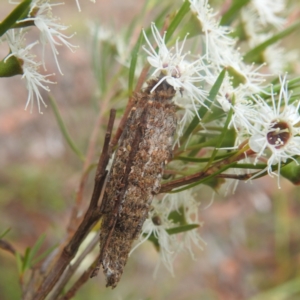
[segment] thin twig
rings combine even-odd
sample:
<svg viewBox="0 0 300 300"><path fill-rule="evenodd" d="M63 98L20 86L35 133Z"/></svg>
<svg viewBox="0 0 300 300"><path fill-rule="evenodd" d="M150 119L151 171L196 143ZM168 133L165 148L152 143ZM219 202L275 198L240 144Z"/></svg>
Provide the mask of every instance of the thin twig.
<svg viewBox="0 0 300 300"><path fill-rule="evenodd" d="M185 176L167 183L161 185L160 193L166 193L171 191L175 188L192 183L193 183L202 179L208 176L207 172L202 171L191 175Z"/></svg>
<svg viewBox="0 0 300 300"><path fill-rule="evenodd" d="M215 173L216 171L221 169L221 168L231 164L245 158L245 157L249 157L254 154L256 154L250 149L244 152L241 149L239 153L234 155L230 157L217 162L207 169L205 169L197 173L179 178L175 180L166 183L161 185L160 193L164 193L169 192L176 188L189 184L199 181ZM219 175L220 177L220 174L216 174L216 176Z"/></svg>
<svg viewBox="0 0 300 300"><path fill-rule="evenodd" d="M7 251L12 254L15 255L16 251L13 246L9 243L2 239L0 239L0 249Z"/></svg>
<svg viewBox="0 0 300 300"><path fill-rule="evenodd" d="M25 288L22 287L22 300L29 300L34 299L33 295L34 295L36 284L40 278L40 274L37 269L32 269L31 276Z"/></svg>
<svg viewBox="0 0 300 300"><path fill-rule="evenodd" d="M90 275L92 271L95 267L99 259L100 254L99 254L94 261L90 266L77 280L69 290L64 296L58 299L59 300L68 300L74 297L76 293L80 288L90 277Z"/></svg>
<svg viewBox="0 0 300 300"><path fill-rule="evenodd" d="M83 166L82 173L78 189L76 193L76 197L74 206L71 213L70 222L67 230L69 234L69 238L73 234L74 230L78 225L78 222L81 221L78 217L78 212L82 201L84 188L89 174L88 169L92 162L94 156L96 145L97 139L99 134L99 130L103 121L103 116L106 111L106 107L111 99L111 94L108 94L105 98L102 104L100 109L90 138L88 147L85 161Z"/></svg>
<svg viewBox="0 0 300 300"><path fill-rule="evenodd" d="M105 170L110 156L110 147L109 145L116 112L115 110L111 110L109 121L102 152L99 160L95 178L95 184L89 207L81 223L71 239L63 249L58 259L49 272L39 287L34 298L36 300L43 300L50 292L62 275L64 271L76 254L80 245L88 233L100 218L102 214L98 206L98 202L105 182L107 171Z"/></svg>
<svg viewBox="0 0 300 300"><path fill-rule="evenodd" d="M96 234L83 251L74 263L67 268L63 275L57 283L53 290L52 289L51 295L48 300L54 300L58 299L59 296L67 283L78 268L82 262L86 257L95 247L99 242L99 238L98 234Z"/></svg>
<svg viewBox="0 0 300 300"><path fill-rule="evenodd" d="M234 179L242 181L245 181L249 179L257 174L257 172L252 172L254 173L244 174L220 174L216 175L216 179L217 178ZM257 176L254 178L258 178L261 176Z"/></svg>

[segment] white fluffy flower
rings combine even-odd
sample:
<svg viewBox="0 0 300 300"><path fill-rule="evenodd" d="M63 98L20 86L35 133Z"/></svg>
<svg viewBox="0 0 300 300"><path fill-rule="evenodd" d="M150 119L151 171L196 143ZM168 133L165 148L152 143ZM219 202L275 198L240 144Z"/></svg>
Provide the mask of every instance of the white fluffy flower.
<svg viewBox="0 0 300 300"><path fill-rule="evenodd" d="M114 43L115 32L110 28L107 26L102 25L91 21L87 21L87 26L89 30L92 37L97 39L98 41L103 42Z"/></svg>
<svg viewBox="0 0 300 300"><path fill-rule="evenodd" d="M251 93L249 93L249 86L241 84L238 87L234 88L232 84L231 79L227 73L224 79L221 87L217 96L217 100L226 114L232 109L233 113L229 126L233 126L238 133L242 136L244 135L244 132L249 132L251 126L252 128L252 121L256 113L253 105L253 101L250 99ZM239 144L238 140L236 144Z"/></svg>
<svg viewBox="0 0 300 300"><path fill-rule="evenodd" d="M252 7L256 12L258 21L264 26L270 24L278 28L282 27L285 21L283 17L277 16L285 10L286 5L285 0L252 0L250 3L250 7Z"/></svg>
<svg viewBox="0 0 300 300"><path fill-rule="evenodd" d="M177 242L176 235L172 235L168 234L167 229L172 227L174 225L172 221L168 219L169 211L168 207L161 205L161 201L160 201L155 198L152 203L153 209L149 213L148 217L145 221L140 236L138 244L131 250L130 254L140 245L146 241L152 235L156 238L159 244L159 249L160 259L159 264L161 261L172 274L173 272L173 262L175 258L177 251Z"/></svg>
<svg viewBox="0 0 300 300"><path fill-rule="evenodd" d="M216 18L216 14L209 5L207 0L190 0L191 11L196 14L196 16L200 23L203 32L205 37L206 52L208 56L208 59L219 65L224 66L229 65L238 60L240 60L240 56L238 52L234 50L234 48L236 41L230 37L231 28L223 26L219 26L219 22Z"/></svg>
<svg viewBox="0 0 300 300"><path fill-rule="evenodd" d="M148 61L153 68L155 69L152 75L161 79L153 89L154 90L162 81L166 80L177 92L178 97L176 100L176 104L191 112L191 107L193 107L193 112L198 115L198 109L200 105L204 105L204 102L207 96L207 92L201 86L207 79L209 72L208 66L206 65L201 57L195 58L190 57L190 53L183 50L186 39L186 37L180 47L178 39L176 42L175 47L168 49L165 42L166 32L162 37L153 23L151 26L153 36L158 47L158 54L155 50L144 32L144 35L150 50L145 47L144 48L148 55ZM190 113L183 115L190 117ZM184 101L179 101L181 96ZM187 57L191 59L188 60Z"/></svg>
<svg viewBox="0 0 300 300"><path fill-rule="evenodd" d="M267 168L263 171L267 170L270 175L274 174L272 167L274 164L278 164L279 175L280 173L281 162L286 162L287 159L294 159L293 156L300 155L300 130L299 126L300 118L299 112L300 104L299 100L289 104L290 97L287 85L286 76L281 81L281 89L277 100L276 102L274 93L272 91L272 107L260 98L257 101L257 113L255 121L255 127L253 127L252 135L249 141L250 148L257 153L256 162L262 155L268 155Z"/></svg>
<svg viewBox="0 0 300 300"><path fill-rule="evenodd" d="M30 104L30 110L32 113L33 104L35 100L37 103L39 112L41 113L41 102L46 108L46 105L40 93L39 88L41 88L49 92L49 87L44 84L54 83L47 79L47 77L52 75L43 75L38 72L39 67L42 63L38 63L34 60L35 56L30 53L30 51L38 42L33 43L25 47L24 46L24 33L21 28L21 30L17 30L11 29L6 34L6 38L8 42L10 49L11 53L4 59L7 60L12 56L16 57L20 62L21 67L23 72L22 78L26 78L26 85L28 92L28 96L26 105L25 110Z"/></svg>
<svg viewBox="0 0 300 300"><path fill-rule="evenodd" d="M33 0L31 4L30 17L24 21L33 21L35 25L39 30L41 34L40 38L43 48L43 56L44 58L45 44L49 43L57 66L60 73L62 74L58 61L57 56L59 53L56 47L59 46L64 45L70 49L73 52L76 47L67 40L74 36L74 34L70 36L65 35L61 33L70 27L60 24L59 23L59 19L52 16L52 7L64 4L62 3L58 3L50 4L48 0ZM45 70L45 63L43 58L43 63Z"/></svg>
<svg viewBox="0 0 300 300"><path fill-rule="evenodd" d="M275 43L277 44L271 45L267 48L265 50L262 54L264 60L267 64L268 68L272 73L277 75L282 73L289 66L299 59L298 57L298 53L295 51L290 51L286 49L283 47L281 47L279 43Z"/></svg>
<svg viewBox="0 0 300 300"><path fill-rule="evenodd" d="M242 8L241 15L242 21L247 38L247 41L250 48L253 48L263 43L268 39L272 37L271 31L265 32L256 12L251 7ZM283 48L278 42L274 44L270 45L261 53L261 57L263 61L267 63L268 69L274 74L279 74L283 72L286 68L288 64L296 60L297 58L296 54Z"/></svg>
<svg viewBox="0 0 300 300"><path fill-rule="evenodd" d="M191 9L199 21L205 37L206 53L209 61L211 61L217 75L219 74L221 70L225 67L229 69L238 76L240 81L250 93L257 93L262 92L263 86L261 86L265 81L266 75L259 72L261 66L257 67L253 65L248 65L243 62L242 56L236 46L236 40L230 36L231 31L229 27L220 26L215 14L209 5L207 0L189 0ZM214 83L215 78L211 77L212 81L210 84Z"/></svg>
<svg viewBox="0 0 300 300"><path fill-rule="evenodd" d="M181 226L171 219L169 215L175 212L185 220L185 224L197 224L201 225L198 218L198 207L200 203L193 196L193 190L189 189L175 194L167 194L162 200L155 198L152 203L152 208L147 219L144 223L140 237L140 241L131 251L131 252L151 236L153 236L157 239L159 246L159 252L160 256L159 263L163 263L170 272L173 273L173 264L174 260L180 251L187 250L193 256L193 245L202 250L205 243L200 236L198 230L194 229L178 234L169 234L167 230Z"/></svg>

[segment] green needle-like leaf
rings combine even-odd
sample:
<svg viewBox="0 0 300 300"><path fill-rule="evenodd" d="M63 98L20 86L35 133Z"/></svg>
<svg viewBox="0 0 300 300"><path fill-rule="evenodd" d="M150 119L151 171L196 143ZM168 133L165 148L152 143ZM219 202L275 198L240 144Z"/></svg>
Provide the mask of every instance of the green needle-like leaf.
<svg viewBox="0 0 300 300"><path fill-rule="evenodd" d="M209 161L210 159L210 157L201 158L189 157L183 156L179 156L177 157L176 157L172 160L179 160L187 162L191 162L204 163ZM232 152L221 155L215 156L215 160L223 159L224 158L228 157L232 155Z"/></svg>
<svg viewBox="0 0 300 300"><path fill-rule="evenodd" d="M31 249L30 247L27 247L25 251L24 258L23 256L22 263L23 261L22 268L22 273L28 269L29 269L30 265L30 261L29 261Z"/></svg>
<svg viewBox="0 0 300 300"><path fill-rule="evenodd" d="M85 160L84 156L79 149L78 149L73 141L70 136L66 127L60 114L54 98L50 96L50 102L52 109L54 113L60 129L62 133L62 134L66 140L67 143L76 155L83 161Z"/></svg>
<svg viewBox="0 0 300 300"><path fill-rule="evenodd" d="M170 235L176 234L189 231L195 229L199 227L199 224L187 224L185 225L184 225L172 228L166 229L167 233ZM159 250L159 243L157 237L153 234L151 234L148 239L148 240L152 242L157 250L158 252Z"/></svg>
<svg viewBox="0 0 300 300"><path fill-rule="evenodd" d="M220 23L221 26L229 26L237 17L241 9L251 1L249 0L234 0L236 1L232 1L231 7L227 10L227 12L223 15L221 20Z"/></svg>
<svg viewBox="0 0 300 300"><path fill-rule="evenodd" d="M33 259L36 255L39 250L40 250L41 246L43 243L45 239L46 235L44 234L42 234L38 239L34 245L31 249L30 254L29 252L28 263L29 267L33 266L32 265L32 261Z"/></svg>
<svg viewBox="0 0 300 300"><path fill-rule="evenodd" d="M226 73L226 69L223 69L221 73L219 75L216 81L211 89L209 93L208 98L205 102L206 107L207 106L212 104L210 103L213 102L221 86L224 79ZM181 140L181 145L183 145L185 141L189 138L190 134L192 133L199 123L199 119L197 115L196 115L191 122L185 132ZM208 109L204 106L203 106L199 109L198 114L201 118L202 117L204 116Z"/></svg>
<svg viewBox="0 0 300 300"><path fill-rule="evenodd" d="M172 228L165 230L167 231L169 235L177 234L183 232L189 231L199 227L199 224L186 224L188 225L184 225Z"/></svg>
<svg viewBox="0 0 300 300"><path fill-rule="evenodd" d="M22 268L23 264L22 258L20 254L20 253L17 252L15 253L17 266L19 275L21 275L23 272L23 266Z"/></svg>
<svg viewBox="0 0 300 300"><path fill-rule="evenodd" d="M16 22L21 19L26 17L29 11L30 3L31 5L31 0L25 0L19 4L0 24L0 37L8 30L15 25Z"/></svg>
<svg viewBox="0 0 300 300"><path fill-rule="evenodd" d="M229 134L230 138L233 136L235 136L235 132L234 128L230 129L228 129L233 113L233 111L234 110L230 109L222 131L217 143L215 146L215 148L212 153L209 161L207 164L205 169L207 169L215 159L217 153L222 146L222 144L225 139L227 133ZM233 143L232 145L229 146L233 146ZM233 142L234 144L234 139Z"/></svg>
<svg viewBox="0 0 300 300"><path fill-rule="evenodd" d="M269 46L281 40L285 37L289 35L293 32L300 26L300 22L295 23L289 27L268 39L264 42L252 49L247 53L245 54L244 59L245 62L251 62L249 63L256 62L260 62L262 61L258 58L264 50Z"/></svg>
<svg viewBox="0 0 300 300"><path fill-rule="evenodd" d="M300 277L298 276L288 281L269 289L269 290L262 292L255 296L247 300L286 300L290 299L290 300L299 298L300 288Z"/></svg>
<svg viewBox="0 0 300 300"><path fill-rule="evenodd" d="M191 14L191 16L187 22L182 26L178 35L179 39L183 39L187 36L187 39L189 39L198 35L204 34L203 33L201 24L199 21L196 14ZM174 38L175 41L178 38ZM188 37L187 34L187 32L188 33Z"/></svg>
<svg viewBox="0 0 300 300"><path fill-rule="evenodd" d="M167 31L165 39L165 43L167 43L184 17L190 10L190 5L189 1L185 0L183 4L174 18L170 24Z"/></svg>
<svg viewBox="0 0 300 300"><path fill-rule="evenodd" d="M169 192L167 193L177 193L191 188L207 181L209 181L215 177L216 175L220 174L228 169L233 168L234 168L237 163L235 162L232 163L227 165L221 168L217 171L210 175L202 179L191 184L187 185L182 188L177 189Z"/></svg>
<svg viewBox="0 0 300 300"><path fill-rule="evenodd" d="M53 246L49 248L44 252L40 255L32 260L32 266L33 266L37 263L39 262L46 257L56 248L57 248L58 245L53 245Z"/></svg>
<svg viewBox="0 0 300 300"><path fill-rule="evenodd" d="M128 86L129 94L130 96L133 90L134 80L135 71L138 57L139 50L144 39L143 34L143 32L141 32L139 36L138 40L134 48L133 49L131 56L131 61L130 66L129 73Z"/></svg>
<svg viewBox="0 0 300 300"><path fill-rule="evenodd" d="M248 163L250 164L243 163L239 163L235 165L235 168L246 169L252 169L257 170L255 169L262 170L264 169L268 166L265 164L255 164L255 165Z"/></svg>
<svg viewBox="0 0 300 300"><path fill-rule="evenodd" d="M3 231L0 235L0 239L1 239L7 235L11 229L12 228L7 228L7 229Z"/></svg>

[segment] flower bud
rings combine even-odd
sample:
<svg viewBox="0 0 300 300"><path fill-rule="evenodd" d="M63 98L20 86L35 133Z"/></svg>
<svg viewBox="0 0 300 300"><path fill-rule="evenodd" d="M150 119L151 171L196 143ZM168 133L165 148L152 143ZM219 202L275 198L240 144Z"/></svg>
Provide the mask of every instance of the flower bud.
<svg viewBox="0 0 300 300"><path fill-rule="evenodd" d="M298 157L297 161L293 161L287 165L281 168L280 174L285 178L287 179L295 185L300 185L300 160Z"/></svg>
<svg viewBox="0 0 300 300"><path fill-rule="evenodd" d="M0 77L11 77L17 75L21 75L23 74L23 70L22 66L23 64L23 60L18 58L14 56L11 56L7 59L5 59L0 62Z"/></svg>

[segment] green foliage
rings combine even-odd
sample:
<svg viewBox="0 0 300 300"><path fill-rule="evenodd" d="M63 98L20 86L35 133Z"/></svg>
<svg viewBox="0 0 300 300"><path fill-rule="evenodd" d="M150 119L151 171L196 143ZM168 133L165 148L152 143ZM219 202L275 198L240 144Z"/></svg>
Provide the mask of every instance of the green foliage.
<svg viewBox="0 0 300 300"><path fill-rule="evenodd" d="M224 26L228 26L235 20L239 17L240 10L247 5L250 1L251 0L233 0L230 7L223 15L220 22L220 25Z"/></svg>
<svg viewBox="0 0 300 300"><path fill-rule="evenodd" d="M84 161L85 159L84 155L81 152L78 148L75 143L72 139L60 114L54 98L50 96L49 98L50 100L51 107L53 111L60 129L63 136L73 152L80 158L80 160Z"/></svg>
<svg viewBox="0 0 300 300"><path fill-rule="evenodd" d="M274 35L265 41L255 47L249 51L244 55L244 61L247 62L251 63L253 62L258 63L262 63L263 61L261 58L263 51L268 47L280 41L284 38L288 36L292 33L297 29L299 28L300 24L300 22L296 22L289 27Z"/></svg>
<svg viewBox="0 0 300 300"><path fill-rule="evenodd" d="M181 7L174 18L171 22L169 26L166 35L165 40L166 44L170 39L171 37L174 33L176 29L180 24L183 19L190 10L190 5L189 1L185 0Z"/></svg>
<svg viewBox="0 0 300 300"><path fill-rule="evenodd" d="M0 234L0 239L2 239L10 232L11 228L8 228L1 233Z"/></svg>
<svg viewBox="0 0 300 300"><path fill-rule="evenodd" d="M212 106L212 104L211 104L215 99L216 95L217 95L220 88L224 79L226 72L225 68L219 75L215 82L210 91L207 99L204 104L207 106L201 106L201 107L198 112L198 116L205 116L205 115L208 110L208 105ZM185 144L183 143L188 139L190 135L195 129L198 125L199 123L199 119L200 118L196 115L188 126L181 139L181 144Z"/></svg>
<svg viewBox="0 0 300 300"><path fill-rule="evenodd" d="M133 90L134 80L136 67L138 56L139 51L142 43L143 43L144 39L142 31L139 36L138 40L132 51L129 72L128 87L129 95L131 95Z"/></svg>
<svg viewBox="0 0 300 300"><path fill-rule="evenodd" d="M232 110L228 113L223 111L215 100L227 74L235 87L246 83L246 78L232 67L224 67L209 92L205 105L200 108L197 114L185 128L178 147L174 149L174 158L168 167L170 172L165 174L168 183L179 178L207 171L210 171L195 182L173 189L170 193L177 193L201 184L209 186L215 191L226 181L221 175L227 175L232 169L241 169L246 176L249 170L260 171L266 169L267 164L240 163L241 152L248 150L246 141L244 149L234 149L236 136L235 128L229 126L232 119ZM111 107L119 109L117 117L121 117L128 97L134 91L137 80L137 65L144 56L140 46L145 42L141 31L138 39L136 34L140 29L145 18L157 12L157 16L152 18L160 30L167 29L165 41L172 48L177 40L182 40L188 32L187 47L196 48L199 55L203 55L204 51L191 38L203 34L200 22L190 10L190 2L185 0L177 11L170 10L173 1L145 1L141 13L127 26L122 35L128 48L134 45L129 51L131 58L129 67L116 63L117 48L115 40L99 41L94 35L93 56L93 66L101 100L104 99L97 109L103 109L104 118L101 126L105 124L107 113ZM49 166L45 172L41 171L37 172L31 167L21 171L8 170L12 174L7 183L0 190L0 198L3 206L13 200L25 202L27 210L33 208L40 199L42 204L50 208L54 207L56 202L64 203L59 184L68 185L68 182L62 182ZM280 277L286 270L284 266L280 265L282 258L275 256L279 260L273 259L269 275L278 267L278 277L266 276L260 280L262 286L254 285L257 290L262 289L267 291L252 298L250 300L298 299L300 291L299 279L295 274L297 265L290 266L290 274ZM298 226L286 220L287 216L295 221L297 209L289 211L287 207L279 206L275 212L256 212L255 218L267 222L271 218L284 217L274 227L275 233L271 237L270 245L274 245L276 255L285 255L286 261L296 262L297 238L291 242L289 226L294 226L294 235L298 236ZM56 246L51 247L40 254L46 235L41 235L32 247L27 247L23 254L16 252L16 260L21 280L27 271L43 260ZM263 63L265 50L297 30L300 21L272 36L261 44L249 50L244 57L245 62ZM13 11L0 25L0 37L10 28L26 26L26 22L16 23L27 16L31 0L24 0ZM50 97L50 103L60 130L68 145L80 161L84 161L85 157L69 133L65 122L60 114L54 98ZM187 224L184 209L180 208L170 213L169 218L175 226L165 229L169 235L187 232L198 228L200 224ZM249 0L233 0L221 19L220 24L225 26L239 24L237 30L242 29L239 18L240 11L248 4ZM299 158L295 157L297 162L289 160L280 170L281 175L298 186L300 175ZM11 76L22 73L20 62L12 57L5 63L0 61L0 76ZM235 222L245 222L246 216L235 216L227 223L228 227L235 227ZM300 88L300 78L295 78L288 83L289 90ZM264 239L262 231L254 230L246 233L257 235L249 243L255 244L260 237ZM148 238L158 250L160 246L157 237L153 232ZM206 292L201 289L198 296L211 295L211 299L217 299L219 294ZM260 96L271 104L271 99L268 93L272 90L267 88ZM281 85L276 78L272 91L279 93ZM291 97L290 102L299 100L299 91ZM90 164L85 175L95 168L95 164ZM0 239L10 231L8 229L0 234ZM135 298L135 291L131 291L129 299ZM151 30L149 25L145 30L147 37ZM236 249L243 252L245 244ZM220 124L214 121L222 119L226 121ZM264 171L257 178L268 174ZM246 39L240 39L239 43L244 43ZM233 258L235 264L239 255ZM273 166L273 171L277 170L278 166ZM234 228L229 234L234 236ZM228 242L228 233L224 239ZM201 193L201 200L206 198ZM245 239L250 239L245 233ZM291 244L292 251L288 252ZM222 218L220 211L218 217ZM232 172L233 175L240 174ZM136 39L135 44L132 39ZM105 104L101 106L105 99Z"/></svg>
<svg viewBox="0 0 300 300"><path fill-rule="evenodd" d="M0 24L0 37L8 30L14 26L17 22L18 21L23 19L26 18L29 12L31 1L32 0L23 0L19 5L15 7L15 8Z"/></svg>
<svg viewBox="0 0 300 300"><path fill-rule="evenodd" d="M199 224L189 224L186 219L184 209L185 208L181 207L177 210L175 210L170 213L168 217L174 224L177 224L173 227L165 229L168 234L170 235L177 234L193 230L199 227ZM152 234L148 237L148 240L152 242L157 250L159 250L159 241L157 237L154 233L150 233ZM143 235L146 236L146 235L147 234Z"/></svg>
<svg viewBox="0 0 300 300"><path fill-rule="evenodd" d="M16 252L16 260L19 273L20 276L23 277L24 273L28 270L32 268L36 264L51 253L56 247L56 245L49 248L41 254L38 257L37 255L41 248L41 247L45 240L46 236L44 233L43 235L41 235L33 246L32 248L28 247L26 248L25 253L22 257L20 253Z"/></svg>
<svg viewBox="0 0 300 300"><path fill-rule="evenodd" d="M296 278L290 280L286 282L268 290L248 299L249 300L295 300L299 299L300 293L300 277L296 277Z"/></svg>
<svg viewBox="0 0 300 300"><path fill-rule="evenodd" d="M0 61L0 77L9 77L23 74L22 63L22 61L18 59L14 56L10 56L7 60L3 59L4 60Z"/></svg>
<svg viewBox="0 0 300 300"><path fill-rule="evenodd" d="M207 169L211 164L214 161L215 157L219 150L219 148L226 147L232 147L234 146L235 138L234 140L235 134L234 128L233 130L232 128L228 134L229 125L232 117L233 112L232 109L231 109L228 114L222 131L220 135L218 140L215 145L215 148L212 153L209 161L207 164L205 169ZM227 142L224 146L224 141L226 136L228 136L231 142L228 145Z"/></svg>
<svg viewBox="0 0 300 300"><path fill-rule="evenodd" d="M291 162L285 166L281 168L280 174L285 178L287 179L295 185L300 185L300 167L299 162L300 164L300 158L297 158L297 160Z"/></svg>

